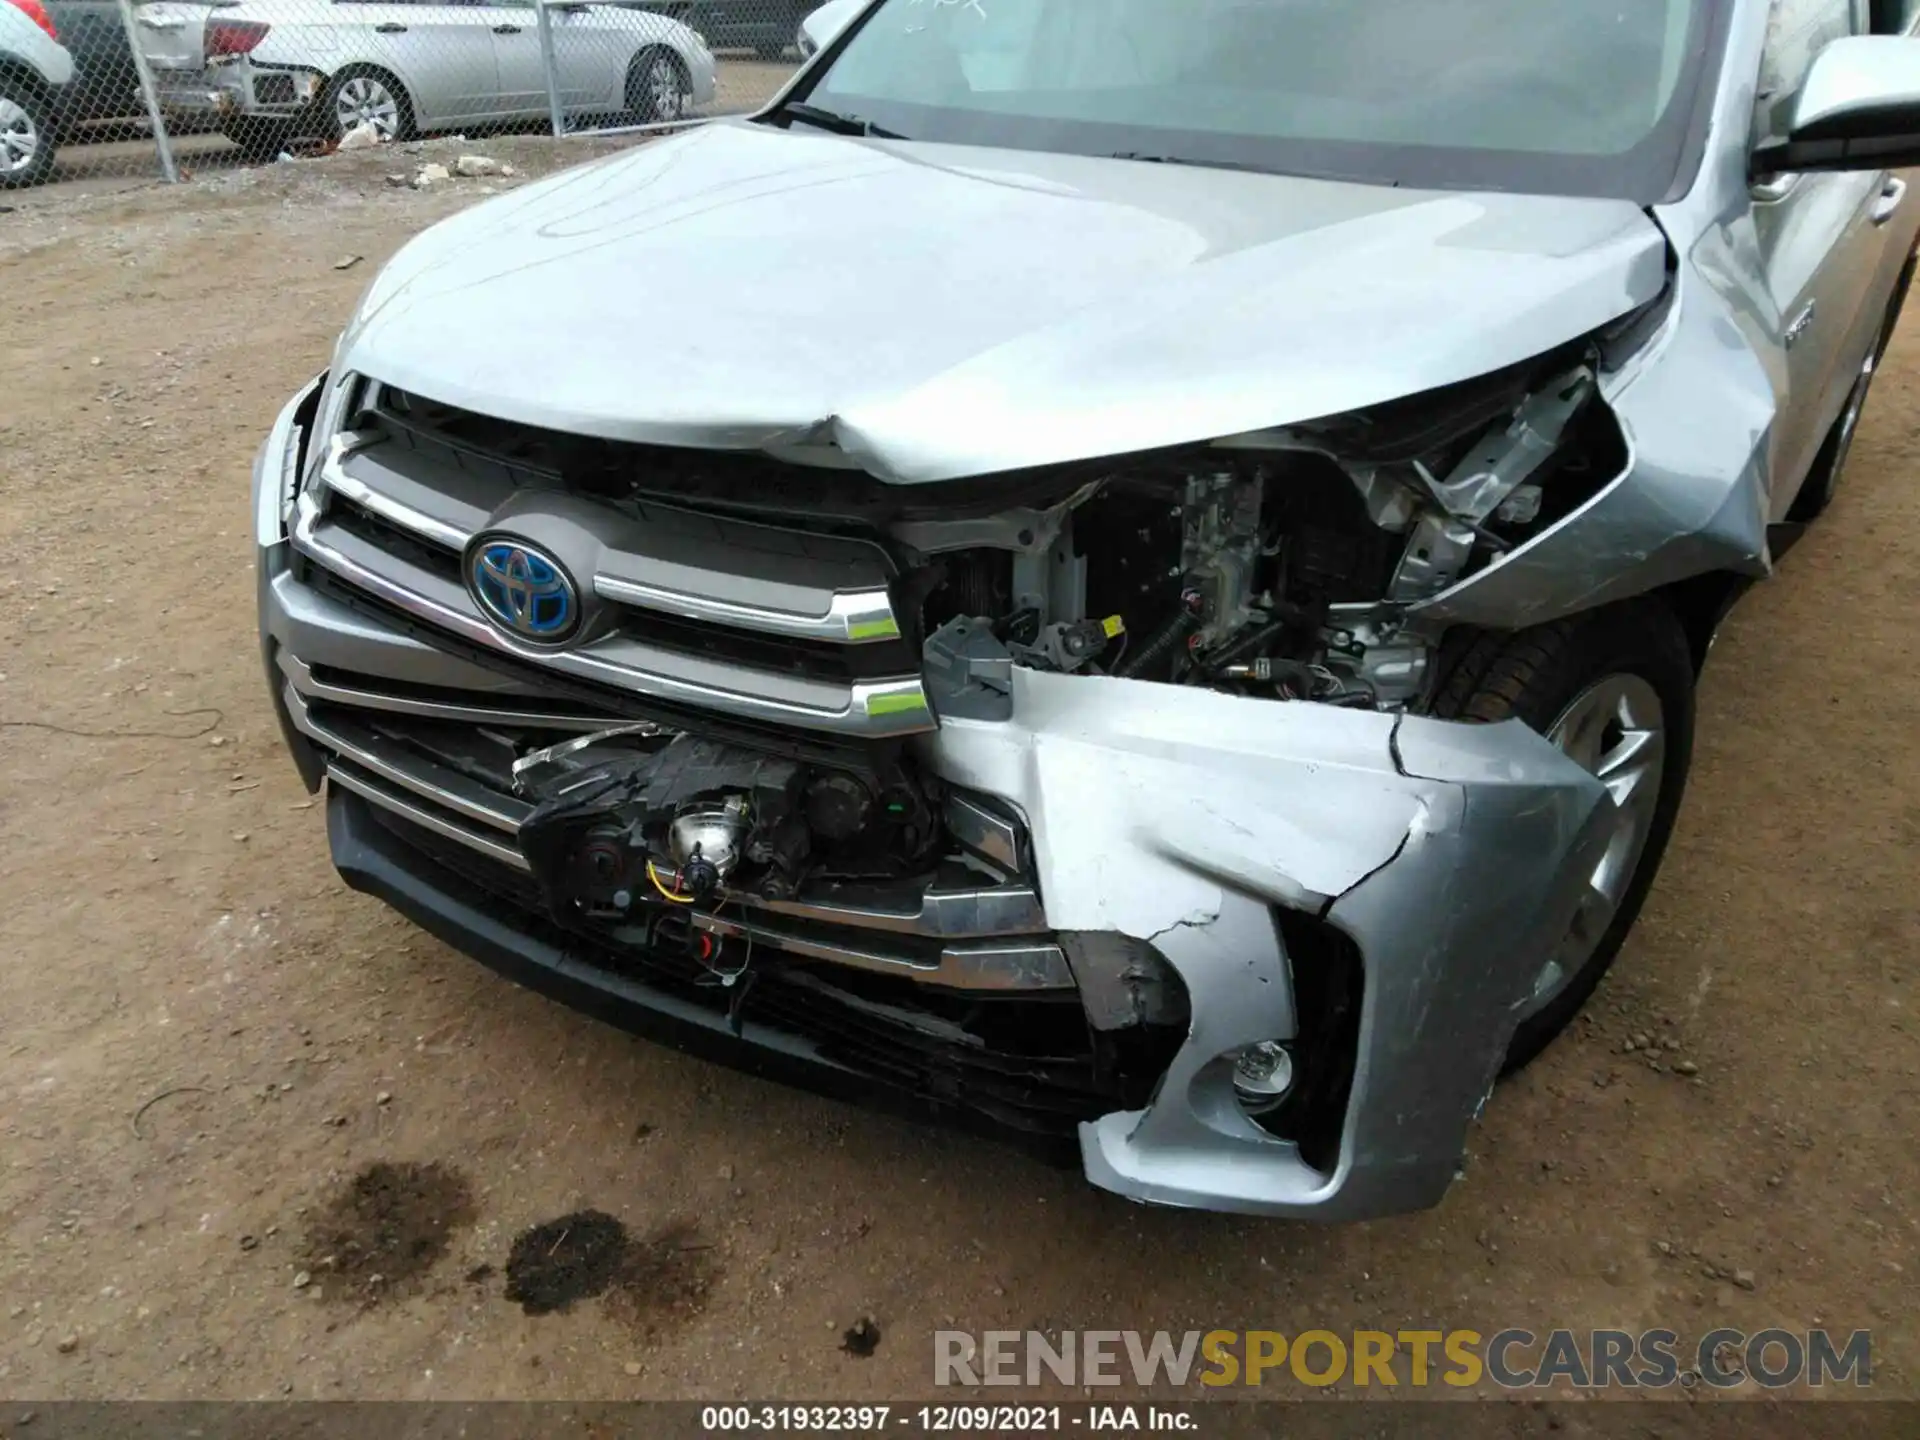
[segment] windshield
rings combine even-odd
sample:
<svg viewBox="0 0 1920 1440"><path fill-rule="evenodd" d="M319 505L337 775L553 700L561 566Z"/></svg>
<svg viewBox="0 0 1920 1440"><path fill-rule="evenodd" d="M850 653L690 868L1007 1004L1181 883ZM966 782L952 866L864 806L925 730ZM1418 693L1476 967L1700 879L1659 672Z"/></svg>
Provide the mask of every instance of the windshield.
<svg viewBox="0 0 1920 1440"><path fill-rule="evenodd" d="M793 97L911 139L1226 165L1417 186L1488 188L1659 200L1676 179L1706 58L1714 0L883 0Z"/></svg>

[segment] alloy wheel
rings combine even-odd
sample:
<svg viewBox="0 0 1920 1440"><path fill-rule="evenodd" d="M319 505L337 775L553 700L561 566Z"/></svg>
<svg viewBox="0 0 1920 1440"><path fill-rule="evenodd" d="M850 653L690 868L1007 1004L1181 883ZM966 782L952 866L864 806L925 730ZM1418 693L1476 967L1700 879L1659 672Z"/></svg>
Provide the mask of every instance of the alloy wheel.
<svg viewBox="0 0 1920 1440"><path fill-rule="evenodd" d="M1562 752L1602 781L1615 806L1613 829L1604 852L1589 880L1567 935L1539 973L1522 1011L1523 1018L1542 1011L1591 960L1621 907L1644 852L1659 801L1666 757L1666 725L1661 700L1651 684L1637 675L1622 673L1603 676L1574 697L1549 728L1548 739Z"/></svg>
<svg viewBox="0 0 1920 1440"><path fill-rule="evenodd" d="M31 114L14 100L0 95L0 173L10 177L26 173L34 164L43 140Z"/></svg>
<svg viewBox="0 0 1920 1440"><path fill-rule="evenodd" d="M684 112L684 96L676 67L664 57L656 57L650 64L643 82L650 118L663 121L681 118Z"/></svg>
<svg viewBox="0 0 1920 1440"><path fill-rule="evenodd" d="M344 134L363 123L370 123L380 139L389 141L397 138L400 124L400 108L397 99L379 78L368 75L357 75L349 78L340 86L335 99L335 110L339 133Z"/></svg>

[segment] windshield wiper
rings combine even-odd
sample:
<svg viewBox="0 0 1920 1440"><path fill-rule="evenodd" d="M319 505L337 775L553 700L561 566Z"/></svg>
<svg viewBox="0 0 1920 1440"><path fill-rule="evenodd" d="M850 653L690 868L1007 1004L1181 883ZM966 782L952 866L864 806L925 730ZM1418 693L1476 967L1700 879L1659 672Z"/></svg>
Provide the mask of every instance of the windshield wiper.
<svg viewBox="0 0 1920 1440"><path fill-rule="evenodd" d="M1105 157L1115 159L1146 163L1202 168L1209 168L1267 174L1279 173L1263 167L1234 161L1203 159L1137 152L1118 152Z"/></svg>
<svg viewBox="0 0 1920 1440"><path fill-rule="evenodd" d="M904 135L884 128L856 116L843 114L823 107L796 101L780 106L780 113L802 122L837 134L892 139L907 139Z"/></svg>

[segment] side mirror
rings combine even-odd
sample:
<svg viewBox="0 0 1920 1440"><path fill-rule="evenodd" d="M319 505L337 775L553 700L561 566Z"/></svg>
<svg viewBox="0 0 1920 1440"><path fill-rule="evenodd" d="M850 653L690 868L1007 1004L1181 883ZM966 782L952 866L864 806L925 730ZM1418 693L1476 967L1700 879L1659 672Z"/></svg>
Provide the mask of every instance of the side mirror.
<svg viewBox="0 0 1920 1440"><path fill-rule="evenodd" d="M829 0L829 2L808 14L799 28L798 45L803 57L809 58L828 46L863 9L868 0Z"/></svg>
<svg viewBox="0 0 1920 1440"><path fill-rule="evenodd" d="M1755 148L1752 167L1759 175L1809 171L1876 170L1920 165L1920 38L1904 36L1858 36L1834 40L1816 55L1792 104L1788 135Z"/></svg>

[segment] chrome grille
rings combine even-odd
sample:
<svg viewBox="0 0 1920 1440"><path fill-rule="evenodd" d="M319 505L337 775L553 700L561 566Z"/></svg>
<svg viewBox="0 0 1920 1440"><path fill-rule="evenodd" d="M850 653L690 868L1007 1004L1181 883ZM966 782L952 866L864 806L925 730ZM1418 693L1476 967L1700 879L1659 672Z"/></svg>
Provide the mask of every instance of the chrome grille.
<svg viewBox="0 0 1920 1440"><path fill-rule="evenodd" d="M463 552L503 509L528 492L571 493L562 473L511 442L512 427L490 420L482 431L497 451L397 410L388 391L378 386L332 438L296 506L291 538L300 554L348 586L454 637L561 675L678 706L853 738L887 738L929 730L934 723L911 647L890 599L893 565L883 548L865 540L635 500L617 505L575 496L600 548L591 573L578 579L617 616L611 631L561 651L526 646L489 623L468 593L463 576Z"/></svg>

